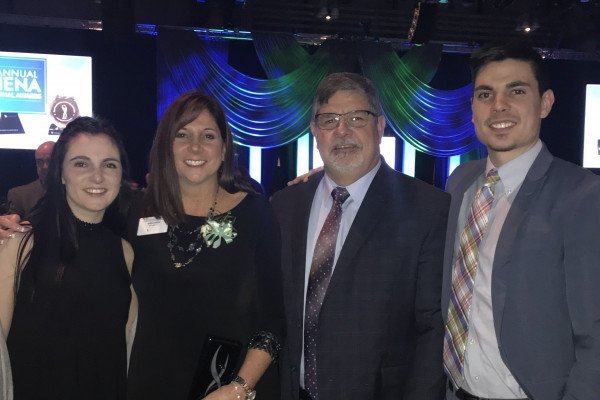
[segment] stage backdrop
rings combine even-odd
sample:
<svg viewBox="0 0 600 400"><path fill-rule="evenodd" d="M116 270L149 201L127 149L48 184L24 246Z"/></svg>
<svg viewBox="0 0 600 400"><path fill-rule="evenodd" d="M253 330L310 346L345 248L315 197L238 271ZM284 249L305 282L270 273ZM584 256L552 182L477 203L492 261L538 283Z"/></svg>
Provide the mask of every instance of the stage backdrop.
<svg viewBox="0 0 600 400"><path fill-rule="evenodd" d="M218 98L225 108L237 144L265 148L283 146L303 136L308 130L312 97L320 80L329 73L343 71L359 72L371 79L379 89L386 119L394 134L415 147L418 151L434 156L444 157L466 153L477 145L471 121L470 107L471 85L458 87L453 90L439 90L428 85L436 72L441 56L441 46L429 45L414 48L401 57L386 43L358 41L327 40L312 55L296 42L292 35L254 35L253 43L267 79L259 79L239 72L227 63L227 42L201 39L194 31L163 29L158 33L158 104L157 113L160 118L165 108L177 95L192 89L200 89Z"/></svg>

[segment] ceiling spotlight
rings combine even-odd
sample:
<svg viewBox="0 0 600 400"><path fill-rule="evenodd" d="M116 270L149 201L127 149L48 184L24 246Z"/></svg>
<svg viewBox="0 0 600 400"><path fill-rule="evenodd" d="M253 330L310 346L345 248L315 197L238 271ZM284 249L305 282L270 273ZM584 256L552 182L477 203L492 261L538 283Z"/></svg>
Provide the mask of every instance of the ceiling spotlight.
<svg viewBox="0 0 600 400"><path fill-rule="evenodd" d="M324 6L319 9L319 12L315 16L319 19L323 19L327 21L336 20L339 16L339 9L335 6L333 6L330 10L328 7Z"/></svg>
<svg viewBox="0 0 600 400"><path fill-rule="evenodd" d="M539 24L536 18L531 16L527 13L524 13L518 20L517 26L514 30L522 32L527 34L536 30L539 28Z"/></svg>
<svg viewBox="0 0 600 400"><path fill-rule="evenodd" d="M534 31L538 29L539 25L535 22L531 23L527 22L524 22L517 26L516 30L525 33L529 33Z"/></svg>

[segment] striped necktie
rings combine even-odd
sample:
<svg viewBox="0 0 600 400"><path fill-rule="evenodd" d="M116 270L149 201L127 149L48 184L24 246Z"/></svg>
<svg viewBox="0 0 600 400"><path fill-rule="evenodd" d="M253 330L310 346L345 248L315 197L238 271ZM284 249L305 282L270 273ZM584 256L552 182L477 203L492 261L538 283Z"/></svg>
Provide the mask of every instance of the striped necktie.
<svg viewBox="0 0 600 400"><path fill-rule="evenodd" d="M316 342L319 314L332 273L336 244L342 213L342 205L350 195L344 187L336 187L331 194L334 200L317 240L313 255L307 290L305 312L304 335L304 370L305 389L310 395L313 400L318 400L317 381L317 365Z"/></svg>
<svg viewBox="0 0 600 400"><path fill-rule="evenodd" d="M459 249L452 271L451 293L445 330L443 356L446 371L456 384L460 382L462 377L469 320L469 315L472 298L474 281L477 270L479 258L479 246L485 233L494 195L494 186L500 179L496 169L491 169L486 175L484 184L477 192L473 202L463 230L460 236Z"/></svg>

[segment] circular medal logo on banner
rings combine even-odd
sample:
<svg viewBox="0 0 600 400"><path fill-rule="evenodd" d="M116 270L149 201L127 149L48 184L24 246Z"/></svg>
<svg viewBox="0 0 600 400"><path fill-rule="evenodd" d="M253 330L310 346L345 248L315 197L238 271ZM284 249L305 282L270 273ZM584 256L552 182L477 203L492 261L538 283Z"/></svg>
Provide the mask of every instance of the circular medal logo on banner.
<svg viewBox="0 0 600 400"><path fill-rule="evenodd" d="M56 97L51 106L51 114L56 121L62 124L66 124L79 116L79 110L76 102L74 98L72 97L56 96Z"/></svg>

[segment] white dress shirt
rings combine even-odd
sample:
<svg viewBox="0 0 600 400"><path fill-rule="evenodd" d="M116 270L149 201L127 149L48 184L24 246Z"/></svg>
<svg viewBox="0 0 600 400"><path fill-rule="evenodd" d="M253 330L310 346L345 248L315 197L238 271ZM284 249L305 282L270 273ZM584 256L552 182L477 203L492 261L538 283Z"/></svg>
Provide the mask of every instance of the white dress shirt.
<svg viewBox="0 0 600 400"><path fill-rule="evenodd" d="M492 270L496 248L505 219L529 169L543 147L539 140L534 146L523 154L498 168L500 180L494 187L494 199L490 213L487 227L479 247L479 261L474 280L474 288L469 317L469 326L462 383L457 382L460 387L474 395L485 398L504 399L521 399L527 397L501 358L494 326L491 289L492 283ZM485 174L482 174L469 188L464 195L458 222L458 231L456 237L459 238L476 192L484 184ZM485 173L495 167L488 158ZM455 242L455 256L459 245L457 238Z"/></svg>

